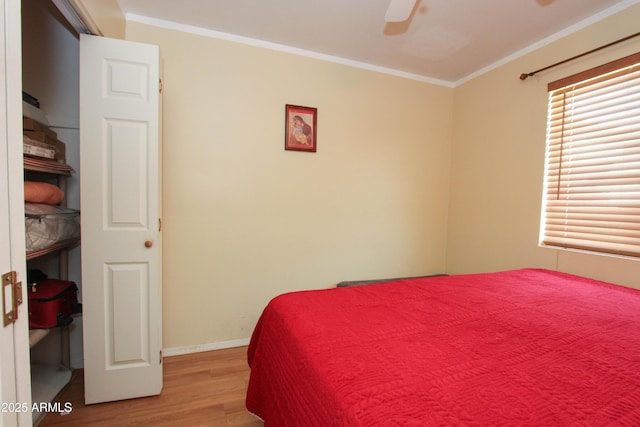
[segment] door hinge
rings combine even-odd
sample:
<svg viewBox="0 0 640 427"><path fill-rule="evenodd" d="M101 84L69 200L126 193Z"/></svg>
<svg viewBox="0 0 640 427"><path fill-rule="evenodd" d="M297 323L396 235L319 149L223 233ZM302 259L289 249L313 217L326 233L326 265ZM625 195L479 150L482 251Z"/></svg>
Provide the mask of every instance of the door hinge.
<svg viewBox="0 0 640 427"><path fill-rule="evenodd" d="M158 231L161 232L162 230L162 222L160 217L158 220Z"/></svg>
<svg viewBox="0 0 640 427"><path fill-rule="evenodd" d="M12 271L2 275L2 293L3 315L3 326L7 326L15 322L18 318L18 306L22 304L22 283L17 281L17 272Z"/></svg>
<svg viewBox="0 0 640 427"><path fill-rule="evenodd" d="M159 93L162 94L163 88L163 84L162 79L159 79Z"/></svg>
<svg viewBox="0 0 640 427"><path fill-rule="evenodd" d="M163 360L162 355L162 350L160 350L159 353L159 362L161 365Z"/></svg>

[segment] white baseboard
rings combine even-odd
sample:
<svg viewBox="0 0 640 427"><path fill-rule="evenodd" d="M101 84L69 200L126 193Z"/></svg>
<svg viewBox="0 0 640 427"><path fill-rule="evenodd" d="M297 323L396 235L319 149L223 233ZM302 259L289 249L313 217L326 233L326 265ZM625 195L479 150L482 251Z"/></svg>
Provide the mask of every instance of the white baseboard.
<svg viewBox="0 0 640 427"><path fill-rule="evenodd" d="M237 347L249 345L250 338L245 338L241 339L227 341L210 343L193 346L181 347L167 348L163 349L163 356L167 357L202 352Z"/></svg>

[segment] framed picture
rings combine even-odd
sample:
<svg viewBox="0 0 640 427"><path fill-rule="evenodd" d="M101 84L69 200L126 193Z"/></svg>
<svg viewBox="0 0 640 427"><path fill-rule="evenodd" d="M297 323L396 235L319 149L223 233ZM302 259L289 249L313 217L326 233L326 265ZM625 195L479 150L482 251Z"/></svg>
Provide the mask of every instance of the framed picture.
<svg viewBox="0 0 640 427"><path fill-rule="evenodd" d="M316 152L317 144L317 108L292 105L287 104L285 118L285 150Z"/></svg>

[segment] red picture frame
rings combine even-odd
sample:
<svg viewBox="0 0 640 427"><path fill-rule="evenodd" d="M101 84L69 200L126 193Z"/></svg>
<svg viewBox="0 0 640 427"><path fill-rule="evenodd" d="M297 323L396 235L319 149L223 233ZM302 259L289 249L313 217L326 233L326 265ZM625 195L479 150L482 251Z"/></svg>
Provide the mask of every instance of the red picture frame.
<svg viewBox="0 0 640 427"><path fill-rule="evenodd" d="M317 108L301 106L286 104L285 109L285 150L316 152L317 148Z"/></svg>

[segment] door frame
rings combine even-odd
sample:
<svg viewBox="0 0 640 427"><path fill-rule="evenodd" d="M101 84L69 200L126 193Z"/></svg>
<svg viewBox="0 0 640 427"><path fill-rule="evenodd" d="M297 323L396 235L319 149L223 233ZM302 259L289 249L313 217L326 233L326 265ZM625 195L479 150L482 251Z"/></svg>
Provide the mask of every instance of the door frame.
<svg viewBox="0 0 640 427"><path fill-rule="evenodd" d="M26 285L26 262L24 232L23 157L22 144L22 83L21 0L0 0L3 13L4 59L0 72L4 75L4 85L6 92L0 101L4 110L0 119L5 126L1 136L0 146L6 150L7 158L6 176L9 193L6 208L9 215L9 259L10 269L17 272L18 281ZM32 426L30 364L27 296L27 286L22 286L23 303L18 308L18 318L14 324L3 329L2 340L2 373L3 384L12 396L3 396L2 401L6 403L13 403L21 409L10 413L3 413L0 419L0 427L7 427L17 425ZM10 381L11 377L15 378L13 388Z"/></svg>

